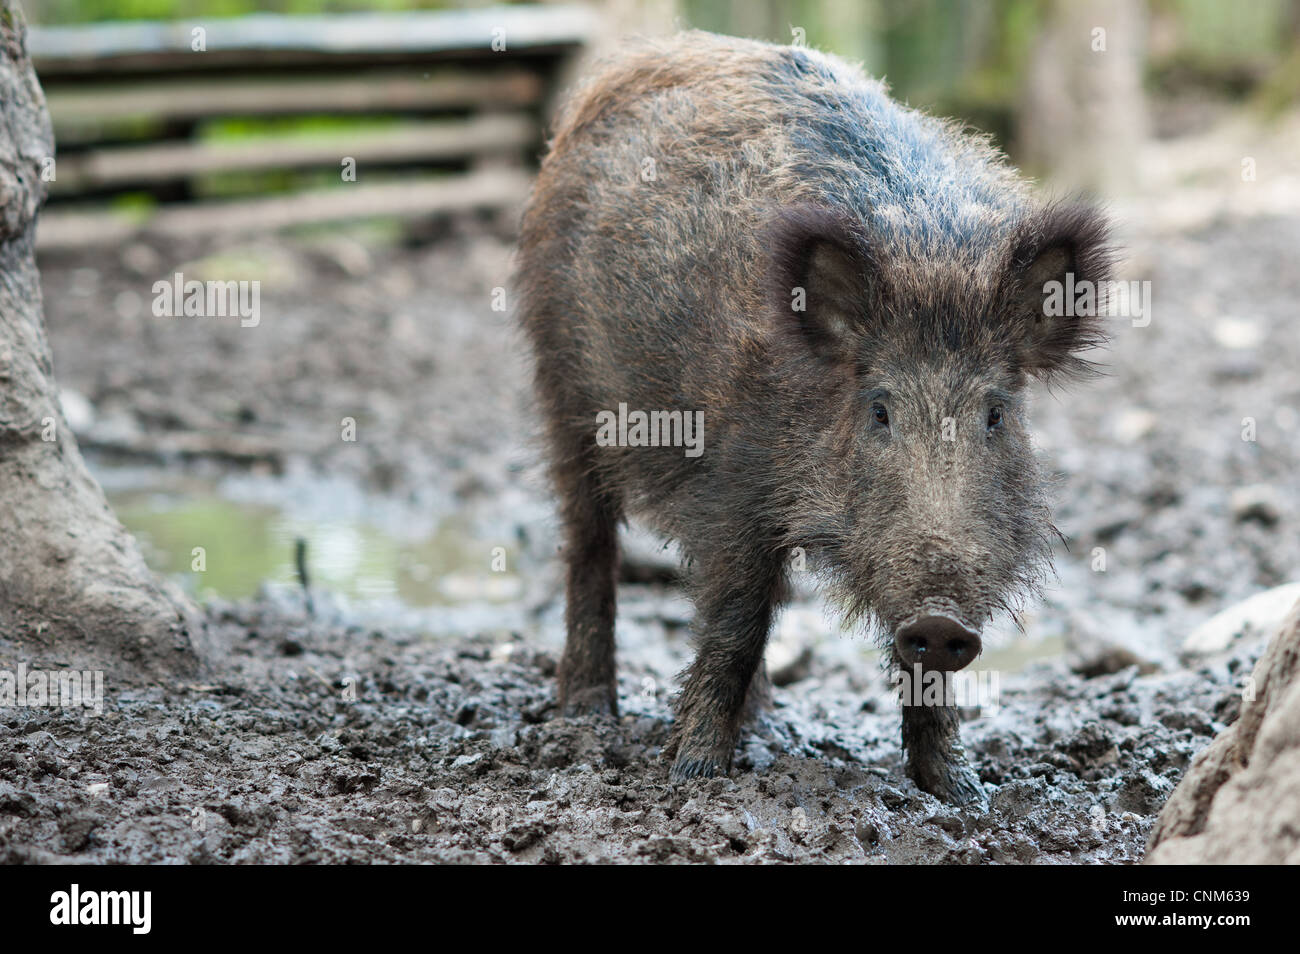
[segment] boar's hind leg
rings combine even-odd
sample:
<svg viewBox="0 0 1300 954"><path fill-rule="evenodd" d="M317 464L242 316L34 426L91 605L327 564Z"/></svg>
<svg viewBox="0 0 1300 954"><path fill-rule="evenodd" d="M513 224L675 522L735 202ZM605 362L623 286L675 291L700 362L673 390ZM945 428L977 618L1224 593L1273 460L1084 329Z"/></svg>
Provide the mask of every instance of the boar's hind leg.
<svg viewBox="0 0 1300 954"><path fill-rule="evenodd" d="M985 797L978 778L966 761L960 737L957 709L953 706L919 705L903 705L902 710L902 737L909 775L919 788L951 804L960 805L983 803Z"/></svg>
<svg viewBox="0 0 1300 954"><path fill-rule="evenodd" d="M558 470L556 474L566 532L567 595L565 648L558 668L559 704L562 715L617 714L617 688L614 629L618 554L617 529L619 510L599 483L595 473L578 458Z"/></svg>
<svg viewBox="0 0 1300 954"><path fill-rule="evenodd" d="M696 599L697 655L688 671L685 686L677 702L675 726L665 755L674 759L671 776L676 780L725 774L730 768L750 689L761 664L772 613L784 597L783 563L765 558L753 561L728 557L726 569ZM712 573L699 574L706 579L713 579Z"/></svg>

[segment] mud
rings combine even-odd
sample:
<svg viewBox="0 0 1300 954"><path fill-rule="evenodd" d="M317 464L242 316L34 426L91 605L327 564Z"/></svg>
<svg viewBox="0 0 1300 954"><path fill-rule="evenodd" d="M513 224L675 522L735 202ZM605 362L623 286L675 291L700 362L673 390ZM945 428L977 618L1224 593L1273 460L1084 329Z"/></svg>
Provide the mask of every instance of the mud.
<svg viewBox="0 0 1300 954"><path fill-rule="evenodd" d="M809 676L777 692L777 706L747 734L733 777L673 787L657 754L667 735L670 680L648 651L623 653L620 721L553 721L554 652L508 634L439 644L412 633L308 622L300 608L266 601L210 608L228 659L216 684L117 693L102 717L62 710L5 710L0 785L0 858L12 862L731 862L1132 862L1139 859L1154 816L1192 756L1235 711L1237 666L1230 663L1153 678L1126 672L1088 681L1048 663L1008 681L998 714L964 727L970 755L992 792L988 812L952 811L905 780L897 750L899 718L881 677L814 660Z"/></svg>
<svg viewBox="0 0 1300 954"><path fill-rule="evenodd" d="M1300 245L1300 203L1271 202L1271 215L1215 215L1198 225L1160 225L1141 208L1126 233L1133 277L1151 279L1155 297L1151 325L1115 324L1109 376L1069 393L1036 395L1036 429L1057 482L1058 582L1018 635L1007 625L984 662L1000 673L998 710L970 714L962 736L990 796L988 811L954 811L917 790L902 774L898 713L869 640L835 631L807 586L782 621L768 663L778 676L774 707L747 732L731 778L671 786L660 758L676 676L688 658L688 609L672 581L671 561L652 541L635 544L620 592L620 720L554 720L552 677L563 634L556 526L535 449L521 346L492 294L508 280L510 238L491 223L461 221L436 243L408 247L349 232L217 246L131 246L92 257L42 261L48 327L59 379L81 411L74 422L103 481L127 490L181 474L216 485L225 499L292 505L425 533L454 517L464 536L455 564L458 599L444 605L357 604L318 589L310 616L301 592L282 585L240 602L212 599L207 608L220 652L204 684L140 688L108 683L104 714L48 708L0 708L0 859L12 862L773 862L1131 863L1140 860L1154 818L1194 754L1237 717L1242 685L1262 647L1256 638L1192 664L1180 647L1195 625L1263 588L1299 578L1300 339L1291 328L1300 282L1291 251ZM180 269L189 277L263 278L260 325L153 318L151 283ZM175 435L236 436L276 452L243 460L166 450ZM499 545L520 585L503 602L488 565ZM21 663L20 648L0 642L3 668ZM357 441L340 438L343 418L357 421Z"/></svg>

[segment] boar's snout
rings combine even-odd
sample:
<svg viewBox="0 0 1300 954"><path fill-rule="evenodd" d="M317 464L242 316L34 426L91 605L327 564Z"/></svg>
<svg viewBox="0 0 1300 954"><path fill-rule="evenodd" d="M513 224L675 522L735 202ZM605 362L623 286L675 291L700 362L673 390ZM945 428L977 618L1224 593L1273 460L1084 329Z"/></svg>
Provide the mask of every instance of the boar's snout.
<svg viewBox="0 0 1300 954"><path fill-rule="evenodd" d="M941 615L926 615L906 623L897 630L894 641L904 665L910 666L920 663L925 670L952 672L965 668L979 653L982 645L979 633L953 618Z"/></svg>

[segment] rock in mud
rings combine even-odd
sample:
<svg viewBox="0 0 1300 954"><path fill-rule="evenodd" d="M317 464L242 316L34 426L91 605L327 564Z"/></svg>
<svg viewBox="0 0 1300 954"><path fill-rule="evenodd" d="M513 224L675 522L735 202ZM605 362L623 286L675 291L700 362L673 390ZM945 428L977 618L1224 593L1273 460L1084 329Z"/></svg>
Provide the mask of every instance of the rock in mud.
<svg viewBox="0 0 1300 954"><path fill-rule="evenodd" d="M1268 485L1251 485L1235 489L1230 498L1230 506L1235 520L1240 523L1253 521L1268 527L1276 526L1280 522L1284 508L1279 494L1276 489Z"/></svg>
<svg viewBox="0 0 1300 954"><path fill-rule="evenodd" d="M1240 640L1261 639L1276 631L1286 617L1290 608L1300 599L1300 581L1279 586L1255 595L1218 613L1196 628L1185 640L1182 650L1185 657L1202 657L1226 651Z"/></svg>
<svg viewBox="0 0 1300 954"><path fill-rule="evenodd" d="M1296 602L1245 686L1241 717L1195 758L1187 773L1160 814L1152 834L1146 862L1156 864L1300 864L1300 728L1300 604Z"/></svg>

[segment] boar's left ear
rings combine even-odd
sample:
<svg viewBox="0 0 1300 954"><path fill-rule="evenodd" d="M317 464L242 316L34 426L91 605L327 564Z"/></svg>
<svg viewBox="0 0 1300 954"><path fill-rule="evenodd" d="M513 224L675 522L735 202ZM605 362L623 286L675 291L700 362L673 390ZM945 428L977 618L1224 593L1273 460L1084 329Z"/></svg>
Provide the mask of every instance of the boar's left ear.
<svg viewBox="0 0 1300 954"><path fill-rule="evenodd" d="M769 252L771 272L768 278L769 309L776 316L781 330L794 334L820 358L831 361L853 354L853 340L861 333L876 269L862 225L848 213L820 205L802 204L783 208L772 221L762 239Z"/></svg>
<svg viewBox="0 0 1300 954"><path fill-rule="evenodd" d="M1016 362L1022 370L1049 382L1096 372L1094 363L1078 354L1107 340L1101 321L1106 302L1100 296L1109 277L1112 260L1108 223L1100 211L1084 205L1055 205L1033 215L1023 223L1012 246L1007 273L1009 285L1005 320L1009 323Z"/></svg>

